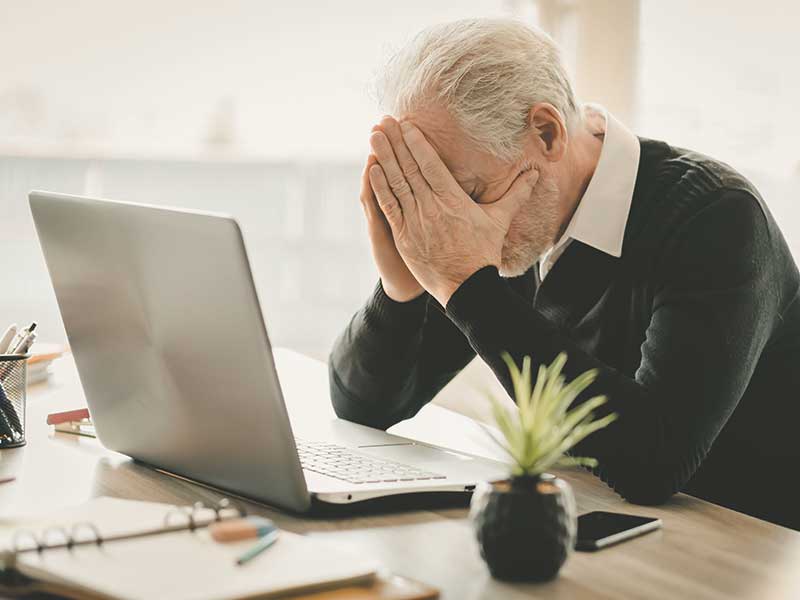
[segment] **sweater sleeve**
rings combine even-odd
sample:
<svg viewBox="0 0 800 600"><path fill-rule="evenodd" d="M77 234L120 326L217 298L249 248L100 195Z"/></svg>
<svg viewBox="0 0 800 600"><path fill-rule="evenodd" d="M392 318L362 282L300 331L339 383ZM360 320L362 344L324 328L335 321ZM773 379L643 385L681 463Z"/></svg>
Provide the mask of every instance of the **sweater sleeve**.
<svg viewBox="0 0 800 600"><path fill-rule="evenodd" d="M575 450L577 454L598 458L597 474L628 500L641 503L660 503L682 488L693 475L744 393L772 327L772 316L777 313L778 292L771 284L770 237L767 221L758 202L745 192L727 191L691 218L672 237L663 254L663 262L654 269L657 278L651 318L641 350L641 362L633 377L622 374L583 351L539 312L516 297L492 267L477 272L458 289L449 302L446 311L511 394L510 379L500 356L506 350L518 361L530 354L535 364L550 363L561 350L569 355L564 374L570 379L590 368L599 369L599 377L575 402L579 403L597 394L606 394L609 400L598 413L616 412L620 419L585 439Z"/></svg>
<svg viewBox="0 0 800 600"><path fill-rule="evenodd" d="M462 334L450 321L439 305L426 293L408 303L397 302L388 297L379 282L373 294L356 314L335 342L329 360L330 397L338 417L373 427L384 429L415 414L441 390L476 354Z"/></svg>

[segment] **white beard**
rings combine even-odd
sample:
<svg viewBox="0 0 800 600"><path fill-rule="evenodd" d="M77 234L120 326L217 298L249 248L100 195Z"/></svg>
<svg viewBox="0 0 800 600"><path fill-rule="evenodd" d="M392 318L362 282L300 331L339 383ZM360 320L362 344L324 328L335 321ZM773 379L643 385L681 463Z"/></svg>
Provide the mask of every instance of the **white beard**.
<svg viewBox="0 0 800 600"><path fill-rule="evenodd" d="M520 209L511 224L502 249L500 274L504 277L515 277L526 273L556 242L560 227L557 207L559 191L554 179L541 173L539 182L533 189L530 199Z"/></svg>

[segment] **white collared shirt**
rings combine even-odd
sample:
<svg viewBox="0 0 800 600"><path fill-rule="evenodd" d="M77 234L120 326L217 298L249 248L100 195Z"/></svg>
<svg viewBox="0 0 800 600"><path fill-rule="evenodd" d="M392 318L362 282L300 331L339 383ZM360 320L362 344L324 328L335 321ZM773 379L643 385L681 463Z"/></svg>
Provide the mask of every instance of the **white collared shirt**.
<svg viewBox="0 0 800 600"><path fill-rule="evenodd" d="M589 184L569 224L558 242L542 256L539 262L539 273L542 282L572 240L577 240L616 258L621 257L624 234L634 191L641 151L638 138L601 106L595 105L584 105L585 122L593 134L604 134L603 144L598 162Z"/></svg>

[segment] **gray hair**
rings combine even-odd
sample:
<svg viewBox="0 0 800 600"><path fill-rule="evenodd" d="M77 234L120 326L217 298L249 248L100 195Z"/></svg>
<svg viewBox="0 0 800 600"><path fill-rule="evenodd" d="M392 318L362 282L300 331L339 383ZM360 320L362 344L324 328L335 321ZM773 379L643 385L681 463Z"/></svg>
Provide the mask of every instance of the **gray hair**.
<svg viewBox="0 0 800 600"><path fill-rule="evenodd" d="M580 118L576 99L557 46L549 36L542 31L513 20L499 19L467 19L438 25L425 29L391 59L379 84L378 97L385 111L398 116L438 104L447 110L470 138L483 149L503 159L513 160L519 156L522 137L527 129L530 107L539 102L549 102L560 112L569 128Z"/></svg>

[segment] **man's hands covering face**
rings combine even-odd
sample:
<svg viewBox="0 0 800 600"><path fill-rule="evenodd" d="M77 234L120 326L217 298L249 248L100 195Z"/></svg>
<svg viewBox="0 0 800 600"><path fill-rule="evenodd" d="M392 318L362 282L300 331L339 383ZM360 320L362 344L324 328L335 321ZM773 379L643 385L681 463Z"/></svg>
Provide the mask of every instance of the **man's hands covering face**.
<svg viewBox="0 0 800 600"><path fill-rule="evenodd" d="M389 297L398 302L407 302L419 296L425 291L409 270L396 247L390 227L379 207L369 180L369 172L371 167L378 163L374 155L369 156L362 176L360 200L367 220L367 227L373 255L382 283L383 289Z"/></svg>
<svg viewBox="0 0 800 600"><path fill-rule="evenodd" d="M369 140L378 164L368 161L366 172L372 189L389 226L396 248L414 279L444 306L462 283L478 270L489 265L500 266L503 243L511 222L521 202L527 200L539 174L531 170L520 173L504 196L492 204L477 204L464 192L421 131L411 123L398 124L393 118L385 118Z"/></svg>

